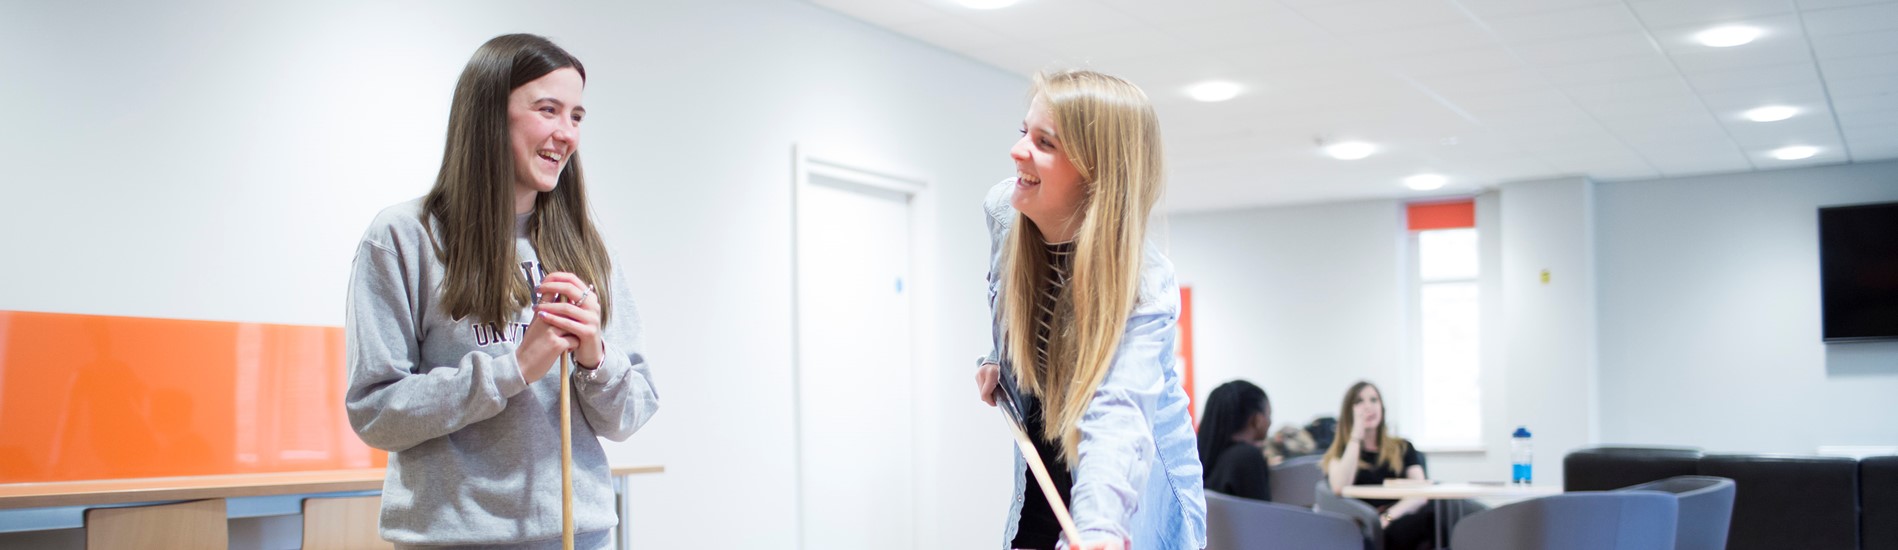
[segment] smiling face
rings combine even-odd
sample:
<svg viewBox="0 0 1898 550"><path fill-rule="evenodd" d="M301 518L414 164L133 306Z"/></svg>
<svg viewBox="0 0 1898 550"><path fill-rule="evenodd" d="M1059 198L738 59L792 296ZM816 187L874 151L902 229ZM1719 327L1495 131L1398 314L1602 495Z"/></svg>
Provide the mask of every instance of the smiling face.
<svg viewBox="0 0 1898 550"><path fill-rule="evenodd" d="M1374 437L1381 422L1384 409L1379 392L1375 386L1367 385L1358 391L1353 407L1356 419L1363 424L1363 428L1368 437Z"/></svg>
<svg viewBox="0 0 1898 550"><path fill-rule="evenodd" d="M526 212L521 207L531 208L535 194L551 191L557 186L560 174L579 145L579 125L586 112L581 103L585 80L574 68L558 69L512 90L508 104L509 134L511 153L514 157L515 175L516 212Z"/></svg>
<svg viewBox="0 0 1898 550"><path fill-rule="evenodd" d="M1012 206L1032 220L1048 242L1066 242L1072 240L1080 224L1086 192L1082 177L1070 161L1057 132L1055 122L1042 100L1038 98L1032 104L1023 122L1022 135L1010 151L1018 172Z"/></svg>

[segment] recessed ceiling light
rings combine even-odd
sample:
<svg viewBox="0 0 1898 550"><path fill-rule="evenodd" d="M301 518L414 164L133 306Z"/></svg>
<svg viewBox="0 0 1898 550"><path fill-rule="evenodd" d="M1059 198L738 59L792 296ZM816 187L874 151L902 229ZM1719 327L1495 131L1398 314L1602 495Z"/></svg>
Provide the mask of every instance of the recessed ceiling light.
<svg viewBox="0 0 1898 550"><path fill-rule="evenodd" d="M1771 122L1784 120L1790 118L1798 113L1798 109L1793 107L1785 106L1768 106L1756 108L1748 111L1743 115L1749 120L1759 122Z"/></svg>
<svg viewBox="0 0 1898 550"><path fill-rule="evenodd" d="M1749 43L1761 36L1762 32L1759 28L1743 26L1724 26L1703 31L1695 35L1696 40L1707 46L1714 47L1731 47Z"/></svg>
<svg viewBox="0 0 1898 550"><path fill-rule="evenodd" d="M1437 174L1419 174L1404 178L1403 183L1411 189L1419 191L1426 191L1435 190L1441 188L1447 181L1447 177Z"/></svg>
<svg viewBox="0 0 1898 550"><path fill-rule="evenodd" d="M1196 100L1204 102L1219 102L1231 99L1241 91L1240 85L1231 82L1221 81L1209 81L1193 85L1187 89L1188 94Z"/></svg>
<svg viewBox="0 0 1898 550"><path fill-rule="evenodd" d="M973 9L984 10L996 9L1010 6L1019 2L1019 0L957 0L959 4L965 7Z"/></svg>
<svg viewBox="0 0 1898 550"><path fill-rule="evenodd" d="M1324 151L1329 155L1339 160L1353 160L1362 159L1369 156L1376 150L1376 146L1367 142L1349 141L1329 145L1324 147Z"/></svg>
<svg viewBox="0 0 1898 550"><path fill-rule="evenodd" d="M1774 158L1781 160L1799 160L1809 158L1815 155L1820 150L1816 147L1810 146L1789 146L1772 151L1771 154Z"/></svg>

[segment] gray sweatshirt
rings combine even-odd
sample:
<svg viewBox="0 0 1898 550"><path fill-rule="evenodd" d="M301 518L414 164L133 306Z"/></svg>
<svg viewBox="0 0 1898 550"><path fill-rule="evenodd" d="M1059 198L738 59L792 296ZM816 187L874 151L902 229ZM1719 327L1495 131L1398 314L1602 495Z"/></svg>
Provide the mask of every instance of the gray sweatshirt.
<svg viewBox="0 0 1898 550"><path fill-rule="evenodd" d="M380 514L381 537L400 544L514 544L540 542L560 537L559 367L529 386L513 353L533 314L530 306L505 328L449 317L440 302L445 269L434 254L422 222L419 198L384 209L363 235L354 259L346 313L348 384L345 404L352 427L366 444L390 452ZM651 417L659 405L645 356L639 318L620 268L611 277L612 313L604 328L605 360L591 379L575 366L573 421L576 532L610 530L616 523L609 465L596 435L623 442ZM536 285L542 276L535 252L520 229L515 242L523 276Z"/></svg>

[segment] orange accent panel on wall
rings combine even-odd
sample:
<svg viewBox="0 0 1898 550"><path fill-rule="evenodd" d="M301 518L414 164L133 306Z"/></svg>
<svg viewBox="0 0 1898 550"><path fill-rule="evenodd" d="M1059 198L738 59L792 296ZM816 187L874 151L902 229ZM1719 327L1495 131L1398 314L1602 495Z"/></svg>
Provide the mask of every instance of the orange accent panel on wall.
<svg viewBox="0 0 1898 550"><path fill-rule="evenodd" d="M1475 227L1474 208L1474 201L1466 199L1447 202L1417 203L1407 205L1408 230L1416 231Z"/></svg>
<svg viewBox="0 0 1898 550"><path fill-rule="evenodd" d="M342 405L346 386L342 328L28 312L0 311L0 483L182 476L378 467L386 464L386 453L363 445L348 424Z"/></svg>
<svg viewBox="0 0 1898 550"><path fill-rule="evenodd" d="M1189 399L1189 416L1195 428L1198 428L1193 355L1192 309L1192 292L1190 286L1180 286L1181 310L1179 322L1179 353L1183 366L1183 383L1185 392Z"/></svg>

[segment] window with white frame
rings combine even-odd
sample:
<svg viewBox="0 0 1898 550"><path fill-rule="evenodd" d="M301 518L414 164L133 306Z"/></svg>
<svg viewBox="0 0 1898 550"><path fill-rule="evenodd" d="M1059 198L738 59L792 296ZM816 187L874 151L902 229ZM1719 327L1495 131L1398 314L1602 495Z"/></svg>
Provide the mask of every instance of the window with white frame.
<svg viewBox="0 0 1898 550"><path fill-rule="evenodd" d="M1481 445L1480 353L1479 236L1474 226L1411 231L1412 268L1411 319L1412 362L1420 394L1418 430L1413 434L1421 446L1443 448L1469 448Z"/></svg>

